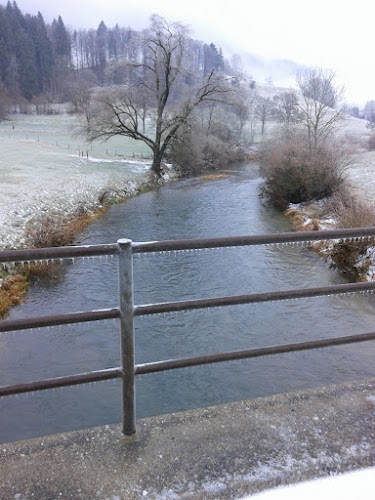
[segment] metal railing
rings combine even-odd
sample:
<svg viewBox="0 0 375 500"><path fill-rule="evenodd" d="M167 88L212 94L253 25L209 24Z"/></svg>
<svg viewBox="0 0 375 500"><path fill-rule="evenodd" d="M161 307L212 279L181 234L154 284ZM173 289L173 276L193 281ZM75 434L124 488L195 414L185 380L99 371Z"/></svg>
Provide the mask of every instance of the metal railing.
<svg viewBox="0 0 375 500"><path fill-rule="evenodd" d="M95 310L21 319L0 320L0 332L118 318L120 327L121 365L113 368L0 387L0 396L12 395L117 378L122 379L122 427L124 435L132 435L135 431L135 376L168 370L212 363L271 355L367 341L375 339L375 332L266 347L152 362L141 364L135 364L134 355L134 318L138 316L177 311L227 306L360 292L375 291L375 282L351 283L304 289L297 289L175 302L135 305L133 298L133 254L244 246L283 244L295 243L300 244L328 240L361 241L375 236L375 227L338 230L281 233L251 236L144 242L133 242L128 239L121 239L115 244L79 246L40 249L0 251L0 263L47 261L108 255L118 256L119 304L116 308Z"/></svg>

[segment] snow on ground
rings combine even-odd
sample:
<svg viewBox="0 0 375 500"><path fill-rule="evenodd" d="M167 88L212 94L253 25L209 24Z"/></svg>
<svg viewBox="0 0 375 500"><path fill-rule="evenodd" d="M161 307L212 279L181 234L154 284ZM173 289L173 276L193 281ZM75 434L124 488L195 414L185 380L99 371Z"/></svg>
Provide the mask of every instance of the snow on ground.
<svg viewBox="0 0 375 500"><path fill-rule="evenodd" d="M14 120L0 123L0 247L13 247L22 245L25 227L29 221L33 221L48 214L57 216L73 214L78 207L88 208L98 204L98 198L105 191L121 196L135 192L138 184L145 183L151 162L141 158L142 151L137 150L138 158L125 159L119 153L133 155L134 148L125 143L95 144L93 149L75 133L75 118L67 115L56 116L17 116Z"/></svg>
<svg viewBox="0 0 375 500"><path fill-rule="evenodd" d="M289 486L277 488L243 498L242 500L317 500L354 500L358 499L363 500L373 500L375 497L375 468L370 468L347 473L345 474L304 482Z"/></svg>
<svg viewBox="0 0 375 500"><path fill-rule="evenodd" d="M89 207L98 203L98 197L105 191L121 195L135 191L138 184L146 181L151 160L142 159L149 156L149 150L142 143L121 137L112 139L106 143L87 144L78 133L77 118L71 115L63 114L50 116L20 115L0 124L0 248L21 246L23 242L23 235L27 223L46 215L69 215L79 207ZM361 193L367 200L375 199L375 152L363 152L370 133L366 127L366 122L349 116L341 135L356 153L353 157L353 163L348 170L348 179L354 190ZM270 87L260 89L271 98L285 89Z"/></svg>

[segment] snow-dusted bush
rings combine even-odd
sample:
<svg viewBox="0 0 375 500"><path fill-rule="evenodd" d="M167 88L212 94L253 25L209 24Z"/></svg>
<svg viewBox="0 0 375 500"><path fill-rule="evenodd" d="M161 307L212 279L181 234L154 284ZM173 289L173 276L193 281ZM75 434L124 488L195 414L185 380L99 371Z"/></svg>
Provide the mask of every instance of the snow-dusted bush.
<svg viewBox="0 0 375 500"><path fill-rule="evenodd" d="M374 253L374 238L368 238L367 240L361 241L349 241L341 240L333 245L330 255L333 262L338 268L352 279L357 281L360 280L373 279ZM329 204L329 209L332 216L336 221L336 226L340 228L375 227L375 204L358 200L358 199L351 195L347 189L340 189L332 199Z"/></svg>
<svg viewBox="0 0 375 500"><path fill-rule="evenodd" d="M38 248L57 247L71 244L74 238L75 234L72 227L62 218L55 218L47 216L45 218L30 222L26 227L25 238L27 246Z"/></svg>
<svg viewBox="0 0 375 500"><path fill-rule="evenodd" d="M261 161L261 174L264 179L264 184L261 189L261 196L267 200L270 204L281 210L285 210L290 203L298 203L321 199L327 197L332 196L342 183L344 179L344 173L348 163L348 157L344 149L332 142L321 141L317 147L311 147L304 136L295 135L267 144L263 149Z"/></svg>

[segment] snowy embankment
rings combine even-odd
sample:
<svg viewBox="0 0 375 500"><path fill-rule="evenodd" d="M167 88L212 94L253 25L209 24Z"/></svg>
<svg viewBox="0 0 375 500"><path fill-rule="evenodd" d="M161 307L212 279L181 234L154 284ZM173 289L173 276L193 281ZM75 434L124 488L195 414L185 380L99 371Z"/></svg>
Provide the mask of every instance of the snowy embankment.
<svg viewBox="0 0 375 500"><path fill-rule="evenodd" d="M295 485L280 487L247 497L241 500L316 500L354 500L358 499L363 500L373 500L375 496L374 490L375 468L370 468L329 477L300 483Z"/></svg>
<svg viewBox="0 0 375 500"><path fill-rule="evenodd" d="M92 145L88 144L76 133L77 118L67 114L51 116L20 115L0 124L0 248L13 248L22 246L25 242L25 230L27 226L46 216L61 217L68 217L75 214L77 210L86 211L101 205L103 199L124 198L134 195L151 183L149 173L150 161L142 158L150 153L142 143L128 140L122 137L113 139L104 144L96 143ZM366 152L364 148L370 133L364 120L349 117L340 134L354 151L352 164L348 170L348 182L355 193L366 199L375 199L375 152Z"/></svg>
<svg viewBox="0 0 375 500"><path fill-rule="evenodd" d="M82 138L70 134L74 127L74 118L67 115L57 116L18 116L11 120L0 124L0 248L21 248L25 242L25 230L27 226L47 216L68 218L80 211L86 212L100 206L103 202L132 196L152 183L150 176L150 160L142 159L143 151L137 154L138 160L127 144L116 143L92 146L82 143ZM169 166L169 177L173 172ZM131 157L126 159L125 153Z"/></svg>
<svg viewBox="0 0 375 500"><path fill-rule="evenodd" d="M348 193L353 198L355 206L367 204L370 212L375 199L375 151L367 151L369 137L371 133L366 127L366 121L347 116L345 125L338 135L350 152L350 163L346 171L345 180L345 186ZM291 205L285 213L291 217L296 230L306 231L332 229L337 228L337 221L334 213L330 213L330 199L314 202ZM338 265L337 259L332 260L333 252L337 252L336 242L319 242L311 245L320 253L348 274L360 281L371 281L375 279L375 247L363 244L357 247L355 260L349 263L351 271L348 266L348 261ZM370 225L364 221L358 221L357 225Z"/></svg>

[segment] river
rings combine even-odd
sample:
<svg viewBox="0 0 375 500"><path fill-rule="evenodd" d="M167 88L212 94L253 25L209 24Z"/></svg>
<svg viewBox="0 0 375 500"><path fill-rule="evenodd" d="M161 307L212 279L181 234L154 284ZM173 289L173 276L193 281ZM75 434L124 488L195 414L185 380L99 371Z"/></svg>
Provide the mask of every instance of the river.
<svg viewBox="0 0 375 500"><path fill-rule="evenodd" d="M136 362L144 362L200 354L264 346L369 331L373 330L374 308L371 297L362 295L329 297L230 307L136 318ZM259 175L257 165L251 164L224 170L216 179L194 178L180 180L112 207L81 234L77 244L109 243L125 237L138 241L256 234L291 230L290 221L281 214L261 204L258 197ZM374 344L361 344L190 368L137 377L137 418L142 417L367 377L373 375ZM305 247L266 246L148 255L136 255L134 265L136 304L329 285L343 282L343 278L320 257ZM118 324L113 320L106 322L64 326L28 331L10 332L0 336L0 381L1 385L119 366ZM2 398L0 402L0 441L8 441L120 421L120 385L118 380ZM33 283L24 302L12 310L9 317L16 318L117 306L117 279L116 260L94 258L58 266L55 278Z"/></svg>

